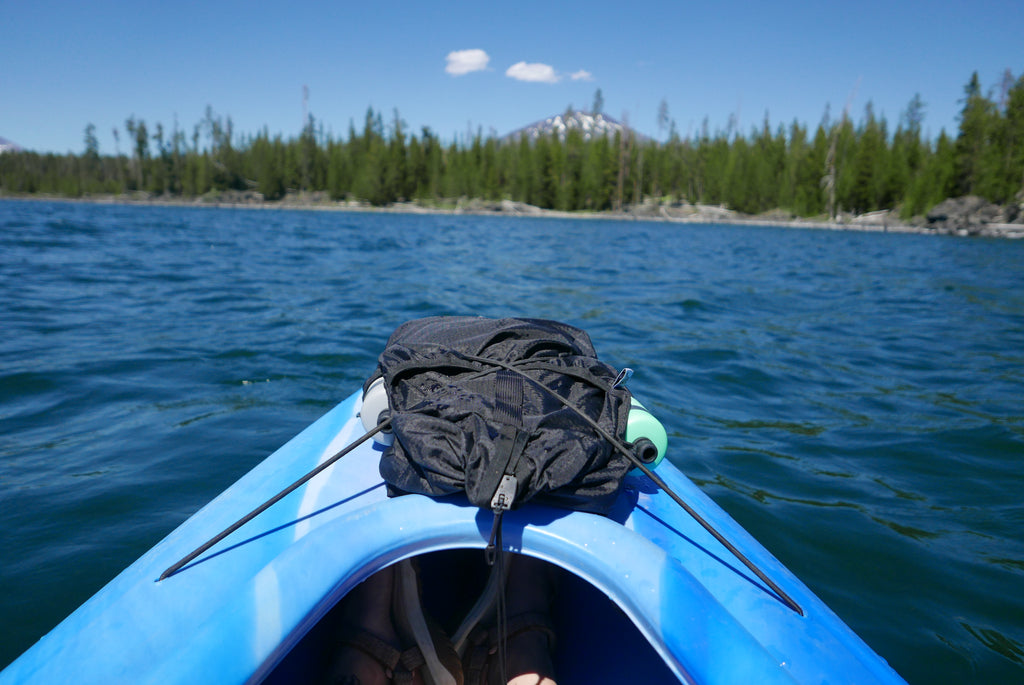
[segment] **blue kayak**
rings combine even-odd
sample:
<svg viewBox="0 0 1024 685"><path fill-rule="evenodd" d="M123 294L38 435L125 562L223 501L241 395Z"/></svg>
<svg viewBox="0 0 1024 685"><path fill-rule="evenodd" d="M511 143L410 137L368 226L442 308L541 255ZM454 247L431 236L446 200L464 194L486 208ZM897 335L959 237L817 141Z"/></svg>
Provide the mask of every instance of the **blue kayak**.
<svg viewBox="0 0 1024 685"><path fill-rule="evenodd" d="M378 469L382 446L370 439L172 575L159 580L167 568L364 434L357 392L291 440L132 564L1 673L0 683L286 683L318 679L316 652L328 643L331 611L350 590L375 572L404 559L419 557L424 570L483 558L493 515L469 504L462 494L436 499L418 495L389 498ZM795 610L645 475L632 473L608 517L529 504L504 514L503 548L540 559L562 569L563 580L552 617L559 636L555 660L559 685L602 682L685 683L902 683L902 679L801 582L667 460L656 474L800 607Z"/></svg>

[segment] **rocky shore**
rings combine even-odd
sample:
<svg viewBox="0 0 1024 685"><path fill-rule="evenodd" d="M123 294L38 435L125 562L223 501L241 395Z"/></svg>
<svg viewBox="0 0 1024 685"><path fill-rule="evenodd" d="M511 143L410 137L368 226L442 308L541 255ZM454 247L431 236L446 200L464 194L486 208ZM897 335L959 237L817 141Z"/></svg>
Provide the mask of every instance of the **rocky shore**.
<svg viewBox="0 0 1024 685"><path fill-rule="evenodd" d="M744 214L721 206L685 203L661 204L652 201L625 207L620 211L602 211L598 212L550 210L511 200L493 201L463 198L447 202L405 202L376 207L364 202L332 200L326 192L290 192L280 201L266 201L260 193L253 191L225 191L191 199L155 195L141 192L118 195L101 195L70 198L37 195L23 196L0 195L0 199L16 199L89 202L103 204L152 205L191 207L216 207L262 209L294 209L396 213L511 216L656 221L679 223L711 223L927 234L1013 238L1024 238L1024 201L1014 205L998 206L974 196L948 199L935 207L924 217L917 217L909 222L901 220L896 212L885 210L859 215L844 213L832 220L825 216L812 218L798 217L780 209L757 215Z"/></svg>
<svg viewBox="0 0 1024 685"><path fill-rule="evenodd" d="M976 196L947 199L928 212L926 219L929 228L938 231L953 232L962 235L1000 236L1004 234L1018 234L1012 237L1020 237L1024 232L1024 202L1013 203L1005 206L996 205Z"/></svg>

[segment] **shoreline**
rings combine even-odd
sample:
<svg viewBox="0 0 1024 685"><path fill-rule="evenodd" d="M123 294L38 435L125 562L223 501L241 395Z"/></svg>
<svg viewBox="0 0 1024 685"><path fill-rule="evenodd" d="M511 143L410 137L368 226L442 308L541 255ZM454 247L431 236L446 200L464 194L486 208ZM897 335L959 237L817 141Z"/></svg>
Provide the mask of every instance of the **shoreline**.
<svg viewBox="0 0 1024 685"><path fill-rule="evenodd" d="M52 195L0 194L0 199L35 202L61 202L108 205L265 210L299 210L379 213L524 217L657 222L679 224L713 224L890 233L1017 239L1024 238L1024 224L993 223L959 228L935 227L893 219L893 211L883 210L857 216L843 215L839 220L795 217L776 210L760 215L747 215L716 205L689 204L663 205L648 203L618 211L573 211L551 210L509 200L494 201L460 199L451 207L404 202L377 207L361 201L332 201L322 192L289 194L279 201L265 201L259 194L228 191L215 197L205 196L192 199L154 196L147 193L86 195L79 197Z"/></svg>

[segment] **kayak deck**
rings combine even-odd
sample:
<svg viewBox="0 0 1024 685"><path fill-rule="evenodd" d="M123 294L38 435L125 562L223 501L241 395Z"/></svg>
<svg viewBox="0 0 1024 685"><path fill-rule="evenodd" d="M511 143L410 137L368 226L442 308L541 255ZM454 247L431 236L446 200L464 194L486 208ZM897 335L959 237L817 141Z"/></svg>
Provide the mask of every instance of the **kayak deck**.
<svg viewBox="0 0 1024 685"><path fill-rule="evenodd" d="M457 496L433 499L414 494L389 500L377 469L381 446L369 441L176 573L158 582L165 569L361 435L359 394L354 394L281 448L155 546L0 674L0 682L160 682L285 682L307 655L329 641L332 608L357 584L384 567L411 556L450 565L466 554L482 559L493 516ZM562 568L564 581L554 619L559 628L559 683L615 681L722 683L749 682L902 682L898 675L780 563L671 464L664 463L657 474L804 608L803 616L789 608L646 477L629 476L614 510L606 517L530 504L504 515L503 538L505 549L539 558ZM440 590L430 602L452 603L450 594Z"/></svg>

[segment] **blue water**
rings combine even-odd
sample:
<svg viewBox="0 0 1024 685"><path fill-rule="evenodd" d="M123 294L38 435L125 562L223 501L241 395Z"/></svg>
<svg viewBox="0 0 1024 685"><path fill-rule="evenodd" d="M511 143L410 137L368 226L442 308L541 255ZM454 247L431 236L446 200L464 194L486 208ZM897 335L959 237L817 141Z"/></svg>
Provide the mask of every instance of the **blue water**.
<svg viewBox="0 0 1024 685"><path fill-rule="evenodd" d="M637 370L630 387L667 425L674 462L800 577L911 683L1023 682L1024 666L1024 242L893 234L588 220L137 207L0 201L0 665L6 664L169 531L255 464L361 384L393 328L407 319L436 314L520 315L560 319L588 330L602 358Z"/></svg>

